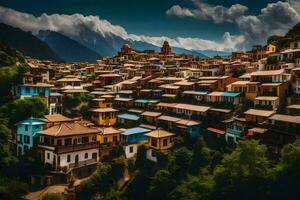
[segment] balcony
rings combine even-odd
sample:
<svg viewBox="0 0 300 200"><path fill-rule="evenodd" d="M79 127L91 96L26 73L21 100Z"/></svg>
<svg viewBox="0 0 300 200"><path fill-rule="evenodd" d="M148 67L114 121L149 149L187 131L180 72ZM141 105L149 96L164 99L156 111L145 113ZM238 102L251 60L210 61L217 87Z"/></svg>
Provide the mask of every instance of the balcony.
<svg viewBox="0 0 300 200"><path fill-rule="evenodd" d="M60 153L64 153L78 151L84 150L88 149L99 148L99 143L97 142L91 142L93 143L88 143L72 145L68 146L56 146L55 148L55 152L59 154Z"/></svg>
<svg viewBox="0 0 300 200"><path fill-rule="evenodd" d="M273 92L269 91L262 91L261 96L278 96L277 93L277 91L271 91Z"/></svg>
<svg viewBox="0 0 300 200"><path fill-rule="evenodd" d="M84 167L90 165L96 164L97 163L97 159L95 158L87 160L83 161L80 161L76 163L73 163L69 164L69 168L77 168Z"/></svg>

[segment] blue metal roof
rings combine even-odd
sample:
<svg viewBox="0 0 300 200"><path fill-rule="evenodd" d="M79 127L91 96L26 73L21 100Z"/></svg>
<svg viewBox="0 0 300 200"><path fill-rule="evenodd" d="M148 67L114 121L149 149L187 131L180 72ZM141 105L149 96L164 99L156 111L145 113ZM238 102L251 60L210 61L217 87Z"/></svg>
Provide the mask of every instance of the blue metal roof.
<svg viewBox="0 0 300 200"><path fill-rule="evenodd" d="M238 92L224 92L220 95L222 96L229 97L235 97L240 95L242 93Z"/></svg>
<svg viewBox="0 0 300 200"><path fill-rule="evenodd" d="M25 125L42 125L46 123L47 121L44 119L29 117L31 118L26 119L16 123L16 125L22 124Z"/></svg>
<svg viewBox="0 0 300 200"><path fill-rule="evenodd" d="M126 131L121 134L123 135L129 135L138 134L150 132L152 130L148 129L139 127L134 127L136 128L131 128L126 130Z"/></svg>
<svg viewBox="0 0 300 200"><path fill-rule="evenodd" d="M123 114L117 115L118 118L131 120L135 121L139 120L140 116L134 114L130 114L127 113Z"/></svg>

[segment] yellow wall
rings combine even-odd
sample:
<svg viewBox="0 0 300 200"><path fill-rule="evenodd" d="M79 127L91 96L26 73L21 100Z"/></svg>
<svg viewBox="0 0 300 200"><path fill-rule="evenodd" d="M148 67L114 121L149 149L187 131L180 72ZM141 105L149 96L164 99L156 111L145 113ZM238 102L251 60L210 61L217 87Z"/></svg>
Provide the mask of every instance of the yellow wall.
<svg viewBox="0 0 300 200"><path fill-rule="evenodd" d="M105 137L107 138L107 142L111 143L112 141L113 143L113 136L117 136L117 142L121 141L120 140L120 134L116 133L117 134L108 134L102 135L104 134L98 134L97 137L97 141L101 142L100 143L100 144L104 143L104 139Z"/></svg>
<svg viewBox="0 0 300 200"><path fill-rule="evenodd" d="M106 118L101 115L105 113L96 113L98 114L97 116L99 117L95 117L93 114L92 119L92 121L98 125L109 125L111 126L115 124L117 120L116 117L116 113L114 112L109 112L110 116L110 118L108 119L104 119Z"/></svg>
<svg viewBox="0 0 300 200"><path fill-rule="evenodd" d="M257 92L253 93L248 92L244 94L246 95L245 96L251 100L254 101L255 99L258 95L258 93Z"/></svg>
<svg viewBox="0 0 300 200"><path fill-rule="evenodd" d="M93 105L96 105L97 108L110 108L111 107L111 103L107 103L104 101L96 101L98 102Z"/></svg>
<svg viewBox="0 0 300 200"><path fill-rule="evenodd" d="M148 143L149 147L151 147L157 150L163 150L168 149L172 147L173 147L173 146L172 138L170 143L170 139L172 137L165 137L163 138L157 138L157 146L152 146L151 143L152 138L150 138L148 139ZM163 146L163 140L166 139L168 140L167 146Z"/></svg>
<svg viewBox="0 0 300 200"><path fill-rule="evenodd" d="M271 44L268 44L266 47L266 54L269 54L277 52L276 51L276 46Z"/></svg>

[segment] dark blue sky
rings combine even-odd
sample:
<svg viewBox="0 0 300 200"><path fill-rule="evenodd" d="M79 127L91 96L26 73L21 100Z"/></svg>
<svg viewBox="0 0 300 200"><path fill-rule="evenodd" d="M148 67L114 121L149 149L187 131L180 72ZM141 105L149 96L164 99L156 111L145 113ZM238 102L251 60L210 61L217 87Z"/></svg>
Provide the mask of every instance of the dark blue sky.
<svg viewBox="0 0 300 200"><path fill-rule="evenodd" d="M209 20L198 20L191 18L181 18L174 16L167 16L165 11L174 5L178 5L186 7L194 7L190 0L0 0L0 5L38 16L44 13L51 14L55 13L66 14L80 13L84 15L97 15L101 18L106 19L113 24L122 26L130 33L147 35L152 36L161 36L163 35L171 37L197 37L217 41L221 39L223 34L227 31L233 34L238 34L239 32L238 28L233 24L225 22L226 23L216 24ZM227 7L237 3L247 6L249 9L247 14L259 15L261 9L271 2L277 2L278 0L222 0L207 0L206 3L217 5L223 5Z"/></svg>

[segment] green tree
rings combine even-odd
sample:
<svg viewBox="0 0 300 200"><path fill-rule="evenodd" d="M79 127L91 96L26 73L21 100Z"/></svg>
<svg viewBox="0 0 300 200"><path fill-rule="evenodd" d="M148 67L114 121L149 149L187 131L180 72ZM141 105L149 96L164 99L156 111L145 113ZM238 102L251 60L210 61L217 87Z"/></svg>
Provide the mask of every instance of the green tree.
<svg viewBox="0 0 300 200"><path fill-rule="evenodd" d="M174 178L177 180L179 180L183 178L188 170L189 170L193 157L193 152L189 150L185 147L182 147L174 151L170 158L170 162L171 162L170 166L173 173Z"/></svg>
<svg viewBox="0 0 300 200"><path fill-rule="evenodd" d="M11 136L11 132L10 129L3 124L0 124L0 175L5 175L12 165L16 163L17 161L16 157L13 156L10 151L9 143L8 141Z"/></svg>
<svg viewBox="0 0 300 200"><path fill-rule="evenodd" d="M266 146L258 144L258 141L252 140L250 141L241 141L238 145L236 149L230 154L225 156L220 165L216 167L215 171L216 187L215 196L216 194L217 199L266 199L270 190L270 184L272 172L270 169L270 162L266 156ZM249 192L249 188L251 188L251 192Z"/></svg>
<svg viewBox="0 0 300 200"><path fill-rule="evenodd" d="M139 146L138 147L137 154L135 164L135 169L141 169L141 170L146 168L147 161L146 159L146 155L147 149L145 145L141 145Z"/></svg>
<svg viewBox="0 0 300 200"><path fill-rule="evenodd" d="M275 169L276 175L277 175L275 181L271 194L271 199L293 199L298 196L300 195L299 186L300 188L300 181L299 183L300 177L300 139L298 139L298 140L291 144L286 145L283 149L283 155L281 160Z"/></svg>
<svg viewBox="0 0 300 200"><path fill-rule="evenodd" d="M48 114L48 108L46 100L42 98L38 97L30 97L22 99L18 99L12 102L8 103L4 105L0 108L0 118L4 118L8 119L9 123L9 126L13 126L16 123L20 121L30 117L34 117L38 118L42 117L46 114Z"/></svg>
<svg viewBox="0 0 300 200"><path fill-rule="evenodd" d="M167 195L171 190L173 188L174 182L172 179L170 172L166 170L160 170L156 172L156 174L150 180L149 188L148 190L148 194L150 197L150 199L166 199L167 197Z"/></svg>
<svg viewBox="0 0 300 200"><path fill-rule="evenodd" d="M193 159L191 167L192 172L197 173L200 168L205 166L209 165L209 164L211 160L211 151L207 146L204 140L203 136L198 136L195 143L193 147Z"/></svg>
<svg viewBox="0 0 300 200"><path fill-rule="evenodd" d="M18 200L25 199L22 197L27 194L28 190L27 186L26 184L19 181L15 178L0 177L0 199L7 200Z"/></svg>
<svg viewBox="0 0 300 200"><path fill-rule="evenodd" d="M19 173L17 174L23 178L27 178L31 175L36 174L42 174L46 173L45 167L43 163L40 158L40 154L39 156L38 151L36 148L31 149L27 150L25 154L19 158L19 161L17 167Z"/></svg>
<svg viewBox="0 0 300 200"><path fill-rule="evenodd" d="M170 199L179 200L206 200L211 199L213 191L215 186L214 177L205 170L202 170L198 176L194 176L188 175L186 179L176 186L176 187L170 194Z"/></svg>

